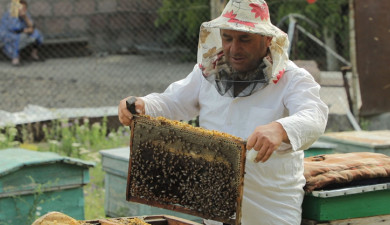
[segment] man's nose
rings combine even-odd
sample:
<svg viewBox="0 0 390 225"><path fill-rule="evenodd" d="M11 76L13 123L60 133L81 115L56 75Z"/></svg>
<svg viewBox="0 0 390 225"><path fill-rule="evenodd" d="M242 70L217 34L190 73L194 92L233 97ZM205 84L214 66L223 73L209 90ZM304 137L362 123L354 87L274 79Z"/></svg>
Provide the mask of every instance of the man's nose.
<svg viewBox="0 0 390 225"><path fill-rule="evenodd" d="M236 54L240 52L241 46L238 40L233 40L231 44L230 51L231 55L232 55Z"/></svg>

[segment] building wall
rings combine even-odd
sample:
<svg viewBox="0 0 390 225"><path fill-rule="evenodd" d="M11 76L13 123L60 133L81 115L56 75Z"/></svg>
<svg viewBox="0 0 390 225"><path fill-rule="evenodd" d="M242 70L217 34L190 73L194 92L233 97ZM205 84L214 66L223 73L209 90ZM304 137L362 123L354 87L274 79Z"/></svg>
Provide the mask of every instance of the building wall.
<svg viewBox="0 0 390 225"><path fill-rule="evenodd" d="M117 50L123 47L130 47L136 44L142 44L150 42L158 32L154 26L154 21L157 16L156 11L160 7L162 0L26 0L29 4L29 10L32 15L36 25L42 32L46 39L53 39L83 37L88 38L92 48L100 51ZM11 0L0 0L0 13L4 12Z"/></svg>

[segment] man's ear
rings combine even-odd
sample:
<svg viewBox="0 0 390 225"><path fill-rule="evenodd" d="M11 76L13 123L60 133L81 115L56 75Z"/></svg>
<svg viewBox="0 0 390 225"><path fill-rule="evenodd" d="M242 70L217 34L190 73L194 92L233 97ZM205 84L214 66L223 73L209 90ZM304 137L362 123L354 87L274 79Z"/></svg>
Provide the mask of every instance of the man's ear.
<svg viewBox="0 0 390 225"><path fill-rule="evenodd" d="M274 37L270 36L266 36L266 44L268 48L271 44L272 38Z"/></svg>

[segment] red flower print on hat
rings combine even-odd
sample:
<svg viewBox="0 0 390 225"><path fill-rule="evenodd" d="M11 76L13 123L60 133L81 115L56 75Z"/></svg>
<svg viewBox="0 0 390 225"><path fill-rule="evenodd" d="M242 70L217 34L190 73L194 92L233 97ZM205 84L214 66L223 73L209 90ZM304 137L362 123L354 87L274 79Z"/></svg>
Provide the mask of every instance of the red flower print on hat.
<svg viewBox="0 0 390 225"><path fill-rule="evenodd" d="M281 72L280 70L278 75L277 75L275 80L272 81L276 84L278 82L285 72L285 70L284 68Z"/></svg>
<svg viewBox="0 0 390 225"><path fill-rule="evenodd" d="M256 3L251 3L249 6L253 8L251 11L251 12L255 13L255 18L260 17L262 21L263 20L267 20L269 17L269 12L267 4L265 3L261 5L255 4Z"/></svg>
<svg viewBox="0 0 390 225"><path fill-rule="evenodd" d="M255 23L243 21L236 19L237 14L234 14L232 9L232 11L228 12L223 15L223 17L230 18L230 20L228 22L241 24L252 27L255 27Z"/></svg>

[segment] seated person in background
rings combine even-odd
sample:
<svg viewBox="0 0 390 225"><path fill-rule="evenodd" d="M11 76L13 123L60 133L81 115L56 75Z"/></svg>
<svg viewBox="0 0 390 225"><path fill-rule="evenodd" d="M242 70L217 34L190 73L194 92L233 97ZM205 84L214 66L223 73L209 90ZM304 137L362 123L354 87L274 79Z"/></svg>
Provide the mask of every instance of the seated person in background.
<svg viewBox="0 0 390 225"><path fill-rule="evenodd" d="M20 50L32 44L31 59L38 61L40 59L38 55L38 47L43 43L43 37L39 31L35 29L33 21L27 9L27 2L24 0L17 1L13 0L9 11L5 12L1 20L0 29L0 41L3 45L3 51L8 57L12 59L12 64L16 66L20 64Z"/></svg>

